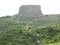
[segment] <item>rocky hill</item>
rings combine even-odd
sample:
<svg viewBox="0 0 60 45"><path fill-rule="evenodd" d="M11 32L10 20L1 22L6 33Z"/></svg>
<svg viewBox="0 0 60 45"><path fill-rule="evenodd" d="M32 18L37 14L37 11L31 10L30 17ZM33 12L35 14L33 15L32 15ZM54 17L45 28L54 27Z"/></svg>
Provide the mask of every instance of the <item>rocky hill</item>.
<svg viewBox="0 0 60 45"><path fill-rule="evenodd" d="M39 5L22 5L19 9L19 14L38 14L42 15L41 6Z"/></svg>
<svg viewBox="0 0 60 45"><path fill-rule="evenodd" d="M40 45L44 45L47 44L45 45L52 43L51 45L56 45L54 44L59 45L60 45L60 44L56 42L60 42L60 14L48 15L43 15L41 11L41 6L37 5L24 5L20 7L19 12L19 13L13 16L0 17L0 45L35 45L36 33L37 32L38 32L40 36L39 35L40 41Z"/></svg>

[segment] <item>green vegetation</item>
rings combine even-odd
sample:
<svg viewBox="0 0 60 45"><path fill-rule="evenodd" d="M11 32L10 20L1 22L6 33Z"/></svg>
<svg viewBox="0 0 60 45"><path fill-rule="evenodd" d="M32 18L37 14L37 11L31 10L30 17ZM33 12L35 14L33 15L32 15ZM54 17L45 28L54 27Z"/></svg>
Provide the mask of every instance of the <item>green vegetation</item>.
<svg viewBox="0 0 60 45"><path fill-rule="evenodd" d="M56 16L52 15L48 15L50 16L46 15L45 16L43 15L28 15L24 14L26 15L17 15L10 17L12 16L0 17L0 45L34 45L36 34L36 30L39 32L40 36L40 41L42 45L46 44L50 44L53 45L50 43L54 43L52 44L59 42L60 42L60 15L54 15ZM58 45L58 44L57 43L57 45Z"/></svg>
<svg viewBox="0 0 60 45"><path fill-rule="evenodd" d="M60 45L60 42L56 43L48 44L46 45Z"/></svg>

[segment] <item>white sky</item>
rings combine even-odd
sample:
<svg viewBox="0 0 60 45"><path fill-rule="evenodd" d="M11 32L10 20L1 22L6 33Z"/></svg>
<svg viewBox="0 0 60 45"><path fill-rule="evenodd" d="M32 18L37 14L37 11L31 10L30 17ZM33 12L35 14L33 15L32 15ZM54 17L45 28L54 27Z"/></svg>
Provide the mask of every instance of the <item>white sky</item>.
<svg viewBox="0 0 60 45"><path fill-rule="evenodd" d="M1 16L12 15L17 14L19 10L19 7L22 5L41 5L42 10L43 14L60 14L60 0L0 0L0 18Z"/></svg>

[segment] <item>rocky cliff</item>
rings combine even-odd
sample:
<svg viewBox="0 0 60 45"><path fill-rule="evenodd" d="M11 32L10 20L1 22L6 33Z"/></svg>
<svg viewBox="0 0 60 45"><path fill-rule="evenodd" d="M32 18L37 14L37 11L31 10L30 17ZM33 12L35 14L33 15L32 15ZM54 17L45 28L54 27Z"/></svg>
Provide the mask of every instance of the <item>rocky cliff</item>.
<svg viewBox="0 0 60 45"><path fill-rule="evenodd" d="M19 9L19 15L22 14L38 14L42 15L41 6L39 5L22 5Z"/></svg>

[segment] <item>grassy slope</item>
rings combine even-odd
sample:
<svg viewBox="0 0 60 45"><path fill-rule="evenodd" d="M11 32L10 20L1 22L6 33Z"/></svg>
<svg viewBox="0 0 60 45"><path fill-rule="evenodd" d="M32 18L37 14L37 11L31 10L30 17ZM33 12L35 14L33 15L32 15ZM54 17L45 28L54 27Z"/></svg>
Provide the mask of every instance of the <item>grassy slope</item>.
<svg viewBox="0 0 60 45"><path fill-rule="evenodd" d="M56 43L48 44L46 45L60 45L60 42Z"/></svg>

